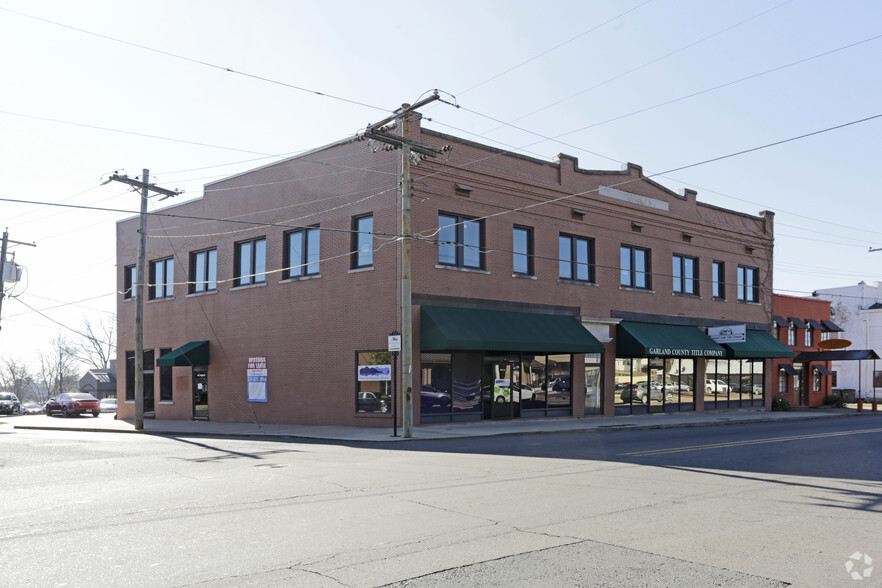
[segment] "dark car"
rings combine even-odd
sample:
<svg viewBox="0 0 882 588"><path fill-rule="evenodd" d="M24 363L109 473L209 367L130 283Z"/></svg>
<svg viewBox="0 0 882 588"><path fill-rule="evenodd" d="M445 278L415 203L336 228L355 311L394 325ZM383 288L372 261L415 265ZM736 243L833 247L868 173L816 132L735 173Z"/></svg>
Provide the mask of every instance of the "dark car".
<svg viewBox="0 0 882 588"><path fill-rule="evenodd" d="M59 413L66 417L73 415L78 415L87 413L91 413L94 417L98 417L101 411L99 400L90 394L86 393L64 393L49 399L45 406L45 411L48 416L54 413Z"/></svg>
<svg viewBox="0 0 882 588"><path fill-rule="evenodd" d="M18 414L20 411L20 401L14 393L4 392L0 392L0 413L9 414L7 415Z"/></svg>
<svg viewBox="0 0 882 588"><path fill-rule="evenodd" d="M451 397L449 393L438 389L429 385L422 385L420 392L420 399L422 410L426 412L434 408L438 408L446 410L450 407Z"/></svg>
<svg viewBox="0 0 882 588"><path fill-rule="evenodd" d="M655 382L648 384L644 380L635 384L631 385L623 389L620 396L623 403L641 403L645 404L649 401L661 402L663 395L662 386ZM664 393L665 402L673 402L674 399L672 390L666 390Z"/></svg>
<svg viewBox="0 0 882 588"><path fill-rule="evenodd" d="M357 405L357 412L378 413L387 413L389 410L388 404L385 399L378 397L376 393L364 391L365 392L358 392Z"/></svg>

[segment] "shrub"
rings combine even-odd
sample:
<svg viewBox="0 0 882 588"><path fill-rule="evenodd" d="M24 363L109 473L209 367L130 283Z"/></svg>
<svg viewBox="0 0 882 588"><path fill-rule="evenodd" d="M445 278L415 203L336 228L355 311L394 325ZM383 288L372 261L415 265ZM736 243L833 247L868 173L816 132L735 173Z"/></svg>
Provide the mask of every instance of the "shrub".
<svg viewBox="0 0 882 588"><path fill-rule="evenodd" d="M788 400L783 397L779 396L774 398L772 404L772 411L790 411L792 408Z"/></svg>
<svg viewBox="0 0 882 588"><path fill-rule="evenodd" d="M827 395L823 400L823 405L827 407L836 408L845 408L846 404L842 396L838 395Z"/></svg>

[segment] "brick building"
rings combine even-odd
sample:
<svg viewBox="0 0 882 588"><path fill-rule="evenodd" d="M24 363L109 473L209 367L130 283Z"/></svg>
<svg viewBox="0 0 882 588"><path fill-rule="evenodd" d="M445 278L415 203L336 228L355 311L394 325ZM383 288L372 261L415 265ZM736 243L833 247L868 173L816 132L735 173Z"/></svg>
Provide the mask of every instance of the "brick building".
<svg viewBox="0 0 882 588"><path fill-rule="evenodd" d="M583 170L575 158L561 154L550 162L492 148L422 127L418 115L411 115L409 135L415 142L450 151L412 166L411 254L412 264L414 420L415 424L486 419L629 414L771 406L769 358L791 356L771 335L773 214L748 215L698 202L695 191L678 194L644 176L638 165L615 171ZM144 313L145 410L159 418L284 423L392 426L387 335L401 328L401 152L369 148L366 142L347 140L206 185L204 197L165 209L149 218ZM134 289L138 218L117 223L119 359L126 377L119 377L120 419L134 415ZM706 336L708 326L744 325L747 341L721 346Z"/></svg>
<svg viewBox="0 0 882 588"><path fill-rule="evenodd" d="M830 361L819 359L805 359L814 353L816 358L825 356L814 352L822 351L818 343L836 337L842 329L831 321L831 305L829 301L813 298L796 297L773 294L773 327L777 340L794 351L794 359L773 359L771 371L773 395L785 398L791 405L815 407L822 405L824 398L830 394L834 384Z"/></svg>

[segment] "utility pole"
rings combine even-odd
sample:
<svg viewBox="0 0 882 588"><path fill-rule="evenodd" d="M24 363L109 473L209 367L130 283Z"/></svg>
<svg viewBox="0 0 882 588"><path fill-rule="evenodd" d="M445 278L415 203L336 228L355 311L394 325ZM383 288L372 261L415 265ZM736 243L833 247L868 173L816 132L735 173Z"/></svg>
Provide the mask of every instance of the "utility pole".
<svg viewBox="0 0 882 588"><path fill-rule="evenodd" d="M401 149L402 154L401 167L401 234L400 238L401 254L401 338L402 418L403 438L411 438L413 434L413 371L411 253L411 178L410 169L412 152L433 157L448 151L449 147L442 149L414 142L410 139L409 124L410 113L440 98L436 90L433 95L420 101L413 105L405 104L390 117L368 126L363 133L363 137L395 146ZM388 134L381 128L397 119L401 121L403 131L402 136Z"/></svg>
<svg viewBox="0 0 882 588"><path fill-rule="evenodd" d="M135 430L143 430L144 397L143 382L143 320L144 280L146 249L146 230L147 204L150 192L155 192L170 197L180 194L180 191L161 188L149 183L149 169L143 169L142 180L132 179L126 176L115 173L105 182L116 181L141 189L139 240L138 255L136 270L136 284L132 285L136 304L135 325Z"/></svg>
<svg viewBox="0 0 882 588"><path fill-rule="evenodd" d="M4 231L2 238L2 246L0 246L0 311L2 311L2 304L5 294L6 260L8 246L9 242L21 245L25 245L35 247L37 244L17 241L9 239L8 234L8 226ZM16 269L13 263L13 279L9 280L16 283L18 279L17 267Z"/></svg>

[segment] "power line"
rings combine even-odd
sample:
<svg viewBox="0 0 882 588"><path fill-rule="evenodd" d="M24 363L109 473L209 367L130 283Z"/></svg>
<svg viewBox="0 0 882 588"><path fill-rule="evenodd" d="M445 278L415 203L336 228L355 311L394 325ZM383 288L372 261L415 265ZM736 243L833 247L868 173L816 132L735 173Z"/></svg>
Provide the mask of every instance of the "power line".
<svg viewBox="0 0 882 588"><path fill-rule="evenodd" d="M235 70L231 68L214 64L163 50L87 30L44 18L20 12L4 7L0 7L1 10L23 17L107 40L196 64L253 79L328 98L384 112L389 110L361 102L276 80Z"/></svg>

